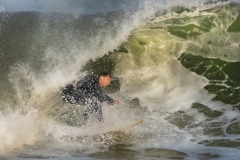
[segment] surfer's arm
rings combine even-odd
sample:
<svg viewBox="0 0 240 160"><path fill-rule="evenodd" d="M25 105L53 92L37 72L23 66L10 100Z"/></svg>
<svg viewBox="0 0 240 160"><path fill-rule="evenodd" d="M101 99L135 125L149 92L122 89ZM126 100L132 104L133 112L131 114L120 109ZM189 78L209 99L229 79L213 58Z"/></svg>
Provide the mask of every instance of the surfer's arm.
<svg viewBox="0 0 240 160"><path fill-rule="evenodd" d="M103 102L109 104L110 105L119 104L119 101L113 99L107 95L103 93L103 92L100 88L96 88L96 90L95 94L98 100L103 103Z"/></svg>
<svg viewBox="0 0 240 160"><path fill-rule="evenodd" d="M114 105L115 104L115 100L108 96L102 92L100 92L102 91L98 92L97 91L96 96L100 102L104 102L110 105Z"/></svg>
<svg viewBox="0 0 240 160"><path fill-rule="evenodd" d="M104 95L105 102L109 104L110 105L112 105L117 104L116 100L115 100L110 97L106 95Z"/></svg>

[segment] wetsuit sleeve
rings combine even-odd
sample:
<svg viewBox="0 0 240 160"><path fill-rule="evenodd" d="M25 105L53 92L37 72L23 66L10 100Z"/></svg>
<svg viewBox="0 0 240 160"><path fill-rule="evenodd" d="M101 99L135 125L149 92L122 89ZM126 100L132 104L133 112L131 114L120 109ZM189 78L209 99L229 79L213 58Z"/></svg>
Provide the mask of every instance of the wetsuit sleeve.
<svg viewBox="0 0 240 160"><path fill-rule="evenodd" d="M110 97L106 95L104 95L105 103L106 101L109 105L113 105L114 103L114 99L113 99Z"/></svg>
<svg viewBox="0 0 240 160"><path fill-rule="evenodd" d="M100 102L105 102L109 104L109 105L113 105L114 103L114 99L113 99L102 92L101 89L100 90L97 86L96 91L95 93L94 91L95 95Z"/></svg>

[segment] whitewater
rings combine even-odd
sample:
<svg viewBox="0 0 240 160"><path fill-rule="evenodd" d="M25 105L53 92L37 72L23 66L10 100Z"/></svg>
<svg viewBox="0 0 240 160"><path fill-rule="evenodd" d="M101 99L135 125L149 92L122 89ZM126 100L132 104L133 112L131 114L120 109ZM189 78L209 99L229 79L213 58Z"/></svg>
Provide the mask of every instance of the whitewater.
<svg viewBox="0 0 240 160"><path fill-rule="evenodd" d="M15 12L5 11L4 5L0 7L0 158L17 160L26 159L54 159L58 160L93 159L175 159L194 160L203 159L238 160L240 156L239 150L240 146L240 94L239 90L240 82L240 6L239 1L167 1L148 0L135 3L133 7L117 10L98 13L86 13L46 12L27 11ZM103 71L112 72L113 78L110 86L103 90L114 99L120 100L121 105L103 107L104 125L98 125L94 114L87 126L81 127L81 116L84 110L84 106L65 103L61 97L61 90L68 84L80 79L87 74L96 75ZM113 127L117 128L134 122L140 119L144 119L143 124L132 127L125 130L113 132L104 132Z"/></svg>

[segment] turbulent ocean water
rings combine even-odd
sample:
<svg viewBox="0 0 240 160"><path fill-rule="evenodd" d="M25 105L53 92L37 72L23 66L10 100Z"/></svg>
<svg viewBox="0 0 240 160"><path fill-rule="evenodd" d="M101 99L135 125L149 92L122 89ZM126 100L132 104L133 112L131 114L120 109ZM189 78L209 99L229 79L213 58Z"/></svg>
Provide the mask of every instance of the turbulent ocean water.
<svg viewBox="0 0 240 160"><path fill-rule="evenodd" d="M70 159L174 159L197 160L217 159L226 160L240 160L240 21L240 1L178 1L146 1L132 10L121 10L95 14L82 14L47 12L6 12L2 6L0 11L0 159ZM115 99L120 100L121 105L103 107L103 113L105 124L98 125L94 114L85 128L80 126L84 106L71 105L64 103L61 97L61 91L64 86L79 79L87 74L97 74L103 71L113 72L113 79L111 85L104 89L107 94ZM117 128L144 118L144 123L140 125L116 132L105 132L111 128Z"/></svg>

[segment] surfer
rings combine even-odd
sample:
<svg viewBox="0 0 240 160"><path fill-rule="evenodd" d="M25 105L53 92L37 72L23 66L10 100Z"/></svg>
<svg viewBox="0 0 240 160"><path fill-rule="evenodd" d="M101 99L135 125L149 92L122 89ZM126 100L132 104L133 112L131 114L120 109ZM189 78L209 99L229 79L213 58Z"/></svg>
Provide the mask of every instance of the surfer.
<svg viewBox="0 0 240 160"><path fill-rule="evenodd" d="M93 75L88 75L86 76L82 79L75 83L67 85L62 91L61 95L64 101L71 104L86 104L87 106L83 114L84 126L90 115L94 112L96 113L98 121L102 121L103 120L102 111L102 105L112 105L121 103L117 100L112 99L112 98L105 94L103 92L101 88L105 87L109 85L110 85L111 79L111 74L104 72L97 77Z"/></svg>

